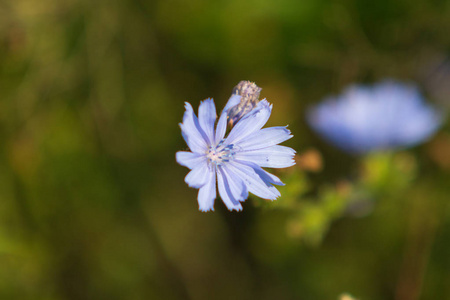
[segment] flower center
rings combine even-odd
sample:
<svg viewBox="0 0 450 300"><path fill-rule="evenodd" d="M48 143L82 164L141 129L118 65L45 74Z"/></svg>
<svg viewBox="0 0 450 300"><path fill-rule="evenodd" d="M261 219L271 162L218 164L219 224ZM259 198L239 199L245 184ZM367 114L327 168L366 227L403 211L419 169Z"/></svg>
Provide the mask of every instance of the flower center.
<svg viewBox="0 0 450 300"><path fill-rule="evenodd" d="M233 157L235 153L233 150L233 144L227 145L228 146L223 146L224 139L216 146L211 146L206 153L206 156L209 162L218 166L230 161Z"/></svg>

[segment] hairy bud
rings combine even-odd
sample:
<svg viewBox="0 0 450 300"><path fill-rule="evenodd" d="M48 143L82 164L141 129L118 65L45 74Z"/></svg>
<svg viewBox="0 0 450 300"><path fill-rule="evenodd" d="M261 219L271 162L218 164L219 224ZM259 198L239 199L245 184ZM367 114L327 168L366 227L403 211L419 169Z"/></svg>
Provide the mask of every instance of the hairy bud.
<svg viewBox="0 0 450 300"><path fill-rule="evenodd" d="M228 112L228 122L231 127L235 124L245 115L255 108L259 100L259 96L262 89L252 82L248 81L241 81L233 90L232 94L241 96L240 103L230 108Z"/></svg>

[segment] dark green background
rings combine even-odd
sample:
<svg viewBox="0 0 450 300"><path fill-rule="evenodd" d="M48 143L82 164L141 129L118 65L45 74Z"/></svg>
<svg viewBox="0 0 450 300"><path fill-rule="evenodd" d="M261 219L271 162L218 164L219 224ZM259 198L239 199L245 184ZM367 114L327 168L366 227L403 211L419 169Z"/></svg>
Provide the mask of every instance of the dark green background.
<svg viewBox="0 0 450 300"><path fill-rule="evenodd" d="M218 198L214 213L199 213L196 201L197 190L188 188L183 179L188 170L176 164L174 152L187 149L178 126L187 100L197 109L200 100L213 96L219 110L225 104L234 86L241 80L253 80L263 89L261 95L275 105L268 126L289 124L295 137L285 144L301 152L314 147L323 154L324 170L289 183L294 188L307 178L313 187L310 199L293 199L298 202L314 203L314 190L325 184L331 186L343 178L353 181L361 161L324 144L305 126L305 107L353 82L373 82L387 77L417 82L434 103L448 105L449 95L428 88L436 67L450 52L450 2L422 0L370 1L289 0L229 1L121 0L17 0L0 2L0 299L335 299L346 291L362 300L450 299L450 145L448 125L430 142L407 153L416 162L418 172L413 184L399 192L382 191L369 215L357 218L341 213L315 244L289 235L286 222L293 210L277 208L285 198L261 207L256 199L247 200L242 213L228 212Z"/></svg>

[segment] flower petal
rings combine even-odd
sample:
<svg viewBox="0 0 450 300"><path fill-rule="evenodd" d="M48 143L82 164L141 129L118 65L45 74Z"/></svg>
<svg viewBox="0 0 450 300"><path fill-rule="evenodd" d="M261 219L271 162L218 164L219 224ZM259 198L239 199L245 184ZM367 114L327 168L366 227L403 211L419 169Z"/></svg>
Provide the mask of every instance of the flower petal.
<svg viewBox="0 0 450 300"><path fill-rule="evenodd" d="M227 113L224 108L218 121L215 136L215 145L217 145L224 137L226 132L227 124Z"/></svg>
<svg viewBox="0 0 450 300"><path fill-rule="evenodd" d="M265 184L269 186L273 184L284 186L285 184L276 176L266 171L260 167L256 164L248 161L239 161L239 163L251 167L255 172L262 180Z"/></svg>
<svg viewBox="0 0 450 300"><path fill-rule="evenodd" d="M211 99L207 99L200 103L199 110L199 115L198 120L199 118L199 123L205 134L208 139L208 142L210 145L214 143L214 127L216 119L217 118L215 105L213 100Z"/></svg>
<svg viewBox="0 0 450 300"><path fill-rule="evenodd" d="M205 162L200 164L194 168L187 174L185 178L185 182L191 187L195 188L199 188L203 186L208 182L210 169L209 170L208 165L205 160Z"/></svg>
<svg viewBox="0 0 450 300"><path fill-rule="evenodd" d="M214 201L216 197L216 172L213 168L208 171L207 177L207 181L204 186L200 188L198 194L198 198L199 210L203 212L206 212L211 210L214 211Z"/></svg>
<svg viewBox="0 0 450 300"><path fill-rule="evenodd" d="M220 168L227 181L229 185L230 191L234 199L239 200L237 201L244 202L248 197L248 190L245 184L241 178L224 165Z"/></svg>
<svg viewBox="0 0 450 300"><path fill-rule="evenodd" d="M205 162L205 157L202 155L195 153L184 151L180 151L176 153L176 161L181 165L186 167L190 169L192 169L200 164Z"/></svg>
<svg viewBox="0 0 450 300"><path fill-rule="evenodd" d="M180 125L182 132L182 134L187 144L191 151L199 153L206 151L207 147L207 140L206 135L202 129L201 129L200 125L191 105L187 102L185 102L185 106L186 110L183 117L183 121Z"/></svg>
<svg viewBox="0 0 450 300"><path fill-rule="evenodd" d="M223 110L224 111L226 112L231 108L236 105L240 103L241 97L240 95L234 94L233 94L229 99L226 105Z"/></svg>
<svg viewBox="0 0 450 300"><path fill-rule="evenodd" d="M253 168L249 166L238 161L235 160L231 162L226 166L237 176L238 176L243 180L247 187L248 191L263 199L274 200L281 195L278 190L274 187L268 183L264 182L262 178L257 174Z"/></svg>
<svg viewBox="0 0 450 300"><path fill-rule="evenodd" d="M291 148L283 146L276 145L262 149L247 151L238 152L235 154L235 158L242 161L248 161L256 164L261 167L278 168L282 168L289 167L295 164L294 157L296 152Z"/></svg>
<svg viewBox="0 0 450 300"><path fill-rule="evenodd" d="M255 109L254 109L242 118L233 128L227 138L224 144L235 144L247 138L252 135L257 131L261 129L266 123L271 113L272 106L265 100L261 100L258 104Z"/></svg>
<svg viewBox="0 0 450 300"><path fill-rule="evenodd" d="M223 169L219 167L217 171L218 187L220 195L224 203L230 211L234 210L238 211L242 210L242 207L239 201L239 200L234 197L232 189L229 184L227 176L224 174Z"/></svg>
<svg viewBox="0 0 450 300"><path fill-rule="evenodd" d="M268 128L262 129L257 132L239 143L239 146L246 150L252 150L264 148L272 146L278 144L287 140L293 137L290 131L285 127L272 127Z"/></svg>
<svg viewBox="0 0 450 300"><path fill-rule="evenodd" d="M276 176L268 172L261 168L260 167L257 171L255 168L255 172L260 175L261 178L267 183L276 184L274 185L284 186L285 184Z"/></svg>

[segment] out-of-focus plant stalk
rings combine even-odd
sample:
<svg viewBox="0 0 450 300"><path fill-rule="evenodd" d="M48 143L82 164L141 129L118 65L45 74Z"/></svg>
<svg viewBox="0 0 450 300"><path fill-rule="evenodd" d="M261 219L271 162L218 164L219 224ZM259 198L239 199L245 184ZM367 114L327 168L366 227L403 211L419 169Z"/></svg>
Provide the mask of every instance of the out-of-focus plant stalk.
<svg viewBox="0 0 450 300"><path fill-rule="evenodd" d="M405 245L403 261L399 274L399 278L397 283L395 300L415 300L420 299L424 280L426 274L428 262L430 258L431 249L434 242L437 230L442 219L439 212L446 211L439 207L439 204L445 203L445 201L435 201L441 197L437 194L429 195L428 192L433 189L429 188L420 192L409 202L410 210L409 214L410 216L407 237Z"/></svg>

